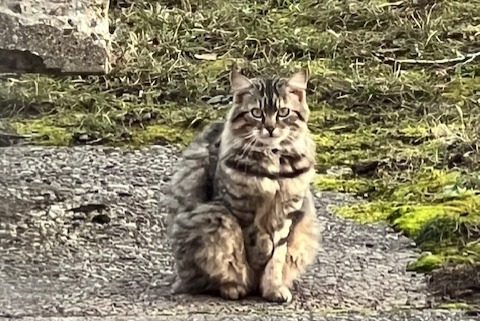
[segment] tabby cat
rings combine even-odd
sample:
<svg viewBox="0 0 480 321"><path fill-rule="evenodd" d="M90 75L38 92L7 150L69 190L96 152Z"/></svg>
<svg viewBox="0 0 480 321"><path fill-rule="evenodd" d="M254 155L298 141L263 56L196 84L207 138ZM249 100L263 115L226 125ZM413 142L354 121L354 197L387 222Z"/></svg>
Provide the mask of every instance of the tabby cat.
<svg viewBox="0 0 480 321"><path fill-rule="evenodd" d="M233 95L233 104L224 121L211 123L184 151L182 160L171 182L171 200L168 227L177 272L173 293L197 293L217 291L225 298L235 300L257 291L265 300L277 302L288 302L292 300L291 285L315 258L320 242L320 232L309 184L314 176L315 148L307 124L310 112L306 100L306 88L308 80L308 72L303 70L293 74L290 78L268 77L247 78L234 68L229 76Z"/></svg>

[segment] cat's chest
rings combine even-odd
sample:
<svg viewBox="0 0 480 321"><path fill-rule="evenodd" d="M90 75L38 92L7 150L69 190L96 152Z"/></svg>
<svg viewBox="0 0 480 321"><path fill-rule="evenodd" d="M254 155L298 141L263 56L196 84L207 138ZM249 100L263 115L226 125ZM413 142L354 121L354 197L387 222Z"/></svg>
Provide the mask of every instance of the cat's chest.
<svg viewBox="0 0 480 321"><path fill-rule="evenodd" d="M225 167L224 169L225 177L227 177L231 184L241 186L244 193L256 198L265 199L271 199L278 198L287 199L291 196L302 194L305 189L309 186L310 182L313 178L314 172L313 168L306 171L294 177L270 177L250 175Z"/></svg>
<svg viewBox="0 0 480 321"><path fill-rule="evenodd" d="M314 176L314 168L309 166L309 164L304 165L305 170L297 173L289 164L287 169L279 162L274 162L268 170L272 173L276 173L271 177L256 177L252 182L255 187L255 192L266 197L279 197L284 199L288 199L291 196L302 194L304 190L308 187Z"/></svg>

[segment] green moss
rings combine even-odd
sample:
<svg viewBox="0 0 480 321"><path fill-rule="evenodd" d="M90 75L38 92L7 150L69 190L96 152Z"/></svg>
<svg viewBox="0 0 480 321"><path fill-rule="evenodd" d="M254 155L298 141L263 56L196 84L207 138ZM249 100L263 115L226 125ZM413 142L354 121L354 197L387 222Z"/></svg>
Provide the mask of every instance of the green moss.
<svg viewBox="0 0 480 321"><path fill-rule="evenodd" d="M364 222L378 222L387 219L390 214L396 209L396 204L392 202L377 201L375 202L366 202L349 206L344 206L336 208L335 212L341 216L347 218L355 219Z"/></svg>
<svg viewBox="0 0 480 321"><path fill-rule="evenodd" d="M391 202L377 201L336 208L335 212L344 217L351 218L364 222L370 222L387 221L396 229L403 232L414 239L416 243L425 252L408 268L420 271L429 271L439 267L446 263L471 263L480 259L480 247L476 244L476 240L479 236L478 232L480 225L479 196L471 196L470 198L435 204L426 205L421 203L404 205L398 202Z"/></svg>
<svg viewBox="0 0 480 321"><path fill-rule="evenodd" d="M480 78L472 76L470 77L465 77L465 75L461 75L453 78L446 86L443 96L451 99L458 102L462 105L464 101L471 97L479 96L478 89L480 86Z"/></svg>
<svg viewBox="0 0 480 321"><path fill-rule="evenodd" d="M357 179L344 179L336 177L325 175L316 175L313 182L314 186L319 190L326 191L337 191L351 193L357 193L362 191L368 188L368 184L365 180Z"/></svg>
<svg viewBox="0 0 480 321"><path fill-rule="evenodd" d="M412 182L398 184L391 196L392 199L400 199L404 201L413 200L417 200L423 198L434 198L442 194L444 189L457 181L459 174L458 172L451 172L443 170L438 170L430 168L424 168L421 172L412 177Z"/></svg>
<svg viewBox="0 0 480 321"><path fill-rule="evenodd" d="M209 61L203 61L197 65L195 66L197 70L200 70L199 74L200 73L210 78L214 78L214 79L223 72L228 71L228 67L229 65L226 60L222 59L217 59L219 60Z"/></svg>
<svg viewBox="0 0 480 321"><path fill-rule="evenodd" d="M446 210L443 206L433 205L407 205L396 208L396 210L389 214L387 218L395 218L390 220L394 226L400 230L404 231L407 235L412 236L416 236L421 230L423 225L435 218L442 217L446 216Z"/></svg>
<svg viewBox="0 0 480 321"><path fill-rule="evenodd" d="M137 145L142 145L155 143L158 144L171 143L175 143L179 144L186 145L190 142L194 135L193 131L189 129L181 129L164 125L149 125L144 128L135 130L132 133L132 144Z"/></svg>
<svg viewBox="0 0 480 321"><path fill-rule="evenodd" d="M405 232L408 236L417 237L421 232L426 233L424 227L433 220L441 220L442 224L432 225L430 229L439 229L444 230L453 232L458 228L461 223L471 221L476 221L480 222L480 216L478 213L480 201L480 197L474 196L460 201L456 200L428 205L405 205L399 208L389 216L393 225ZM449 219L454 221L449 221Z"/></svg>
<svg viewBox="0 0 480 321"><path fill-rule="evenodd" d="M407 135L411 137L415 137L420 138L425 137L430 135L430 128L428 124L424 124L420 123L421 124L408 124L404 127L399 130L400 133Z"/></svg>
<svg viewBox="0 0 480 321"><path fill-rule="evenodd" d="M359 132L351 133L352 132L340 133L331 130L327 131L320 131L312 135L317 147L317 161L319 164L340 165L348 165L371 159L377 154L379 150L384 150L380 142L375 140L375 135L367 130ZM338 130L342 128L338 125L332 128Z"/></svg>
<svg viewBox="0 0 480 321"><path fill-rule="evenodd" d="M19 133L23 135L28 135L32 137L32 141L36 144L41 145L47 145L66 146L70 144L72 136L66 128L59 126L52 121L45 119L35 119L31 120L11 122L12 127Z"/></svg>
<svg viewBox="0 0 480 321"><path fill-rule="evenodd" d="M413 271L426 272L441 267L446 261L444 256L442 255L436 255L429 252L425 252L420 255L420 256L416 261L408 265L408 270Z"/></svg>
<svg viewBox="0 0 480 321"><path fill-rule="evenodd" d="M480 259L480 249L473 245L468 245L459 249L451 246L445 247L435 248L435 252L431 252L426 250L421 254L417 260L408 265L408 270L412 271L427 272L434 270L448 264L464 265L465 264L472 264Z"/></svg>
<svg viewBox="0 0 480 321"><path fill-rule="evenodd" d="M430 168L425 168L413 174L408 172L391 180L380 179L370 180L363 180L360 190L366 186L369 190L376 190L369 195L371 200L358 204L336 208L335 212L344 217L356 219L363 222L387 221L391 226L415 240L416 244L425 252L418 260L410 265L411 269L425 271L440 267L446 263L456 263L474 262L480 258L480 250L475 241L480 235L480 196L476 191L463 187L477 176L470 174L471 179L467 179L458 171L441 170ZM341 184L327 181L332 189L342 190L344 186L358 186L358 178L341 179Z"/></svg>

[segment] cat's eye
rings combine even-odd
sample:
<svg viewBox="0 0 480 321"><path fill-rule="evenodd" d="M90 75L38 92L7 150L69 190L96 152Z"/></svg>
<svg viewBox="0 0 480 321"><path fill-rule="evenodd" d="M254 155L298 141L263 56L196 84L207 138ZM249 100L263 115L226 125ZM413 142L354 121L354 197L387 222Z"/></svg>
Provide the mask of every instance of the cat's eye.
<svg viewBox="0 0 480 321"><path fill-rule="evenodd" d="M253 108L251 111L252 116L256 118L261 118L263 115L263 111L259 108Z"/></svg>
<svg viewBox="0 0 480 321"><path fill-rule="evenodd" d="M278 109L278 116L281 117L287 117L289 115L290 111L290 109L285 107Z"/></svg>

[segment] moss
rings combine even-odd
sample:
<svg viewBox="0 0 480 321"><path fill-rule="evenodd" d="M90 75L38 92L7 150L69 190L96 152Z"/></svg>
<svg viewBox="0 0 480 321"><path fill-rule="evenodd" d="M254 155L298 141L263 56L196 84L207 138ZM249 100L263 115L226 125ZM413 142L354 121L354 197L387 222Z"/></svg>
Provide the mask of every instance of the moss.
<svg viewBox="0 0 480 321"><path fill-rule="evenodd" d="M392 202L377 201L375 202L366 202L359 204L348 206L337 207L334 211L341 216L347 218L355 219L364 222L378 222L387 219L390 214L396 209L396 204Z"/></svg>
<svg viewBox="0 0 480 321"><path fill-rule="evenodd" d="M447 84L443 93L444 97L450 98L458 102L463 105L464 101L471 97L479 96L478 89L480 86L480 81L479 77L474 77L473 73L469 78L464 75L455 77Z"/></svg>
<svg viewBox="0 0 480 321"><path fill-rule="evenodd" d="M412 177L412 182L398 184L395 189L391 197L395 199L402 199L403 201L416 200L423 198L433 198L441 195L444 189L457 181L459 174L458 172L451 172L443 170L438 170L431 168L424 168L423 170Z"/></svg>
<svg viewBox="0 0 480 321"><path fill-rule="evenodd" d="M437 255L427 252L423 252L420 256L416 261L408 265L407 269L411 271L427 272L440 267L446 262L445 257L442 255Z"/></svg>
<svg viewBox="0 0 480 321"><path fill-rule="evenodd" d="M358 204L336 208L336 213L347 218L353 218L363 222L386 221L397 230L414 239L416 243L425 253L415 262L411 264L409 268L421 271L430 270L452 262L456 264L475 261L480 258L480 248L475 245L475 241L480 235L480 196L473 190L469 190L463 186L469 182L459 171L440 170L431 168L425 168L413 175L409 173L397 176L394 180L386 181L385 179L365 180L362 185L377 191L370 194L371 200ZM358 179L350 178L335 186L337 190L342 190L342 186L350 186L356 183ZM469 174L473 178L477 176Z"/></svg>
<svg viewBox="0 0 480 321"><path fill-rule="evenodd" d="M480 197L474 196L460 201L456 200L428 205L405 205L390 214L392 224L403 231L408 235L413 237L417 237L425 226L434 219L441 220L442 224L432 225L430 229L437 229L441 226L443 230L455 231L454 229L458 228L461 223L465 221L476 221L480 222L480 216L478 213L480 202ZM453 224L444 224L447 218L454 220Z"/></svg>
<svg viewBox="0 0 480 321"><path fill-rule="evenodd" d="M429 272L446 265L450 265L454 264L459 266L467 264L471 265L472 264L480 259L480 249L470 245L460 249L453 247L448 247L436 248L435 252L425 251L421 254L417 260L408 265L408 271Z"/></svg>
<svg viewBox="0 0 480 321"><path fill-rule="evenodd" d="M420 137L425 137L430 135L430 128L427 123L423 124L421 123L419 124L408 124L404 127L399 130L400 133L413 137L422 138Z"/></svg>
<svg viewBox="0 0 480 321"><path fill-rule="evenodd" d="M70 144L72 136L66 128L58 126L54 122L47 119L32 119L34 120L19 121L11 122L12 127L19 133L23 135L28 135L32 137L32 141L36 144L41 145L47 145L66 146Z"/></svg>
<svg viewBox="0 0 480 321"><path fill-rule="evenodd" d="M376 201L335 208L335 212L344 217L351 218L364 222L372 222L387 221L396 229L413 238L418 246L424 251L417 261L409 265L409 269L420 271L429 271L448 263L462 264L475 262L480 259L480 249L475 240L479 237L480 217L478 207L480 196L473 196L469 199L466 199L460 202L457 200L449 202L428 205L422 204L403 205L397 202Z"/></svg>
<svg viewBox="0 0 480 321"><path fill-rule="evenodd" d="M405 232L408 236L416 236L421 230L423 225L434 218L446 216L446 210L442 206L432 205L405 205L395 209L393 212L388 215L387 220L389 217L394 227Z"/></svg>
<svg viewBox="0 0 480 321"><path fill-rule="evenodd" d="M190 142L194 135L194 131L190 129L183 129L172 127L165 125L150 125L143 128L132 131L132 145L142 145L155 143L156 144L175 143L179 144L186 145Z"/></svg>
<svg viewBox="0 0 480 321"><path fill-rule="evenodd" d="M317 147L317 161L319 164L340 165L349 165L374 158L374 155L378 153L378 151L383 149L378 141L375 140L375 135L367 130L361 132L351 133L340 133L330 130L326 131L321 131L312 135ZM337 125L334 129L340 129Z"/></svg>
<svg viewBox="0 0 480 321"><path fill-rule="evenodd" d="M313 182L314 186L318 189L324 191L337 191L349 193L358 193L364 190L368 187L368 182L360 179L343 179L338 177L334 177L326 175L316 175Z"/></svg>

